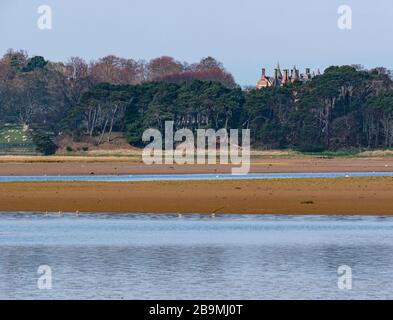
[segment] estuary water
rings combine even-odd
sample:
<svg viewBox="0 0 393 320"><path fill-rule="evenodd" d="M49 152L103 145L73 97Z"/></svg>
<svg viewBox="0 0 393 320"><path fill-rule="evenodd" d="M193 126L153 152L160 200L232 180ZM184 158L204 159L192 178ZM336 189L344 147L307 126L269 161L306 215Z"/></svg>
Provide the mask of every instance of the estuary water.
<svg viewBox="0 0 393 320"><path fill-rule="evenodd" d="M0 182L37 182L56 181L60 182L73 181L120 182L135 181L190 181L213 180L230 180L253 179L274 179L303 178L329 178L352 177L393 177L393 172L329 172L325 173L251 173L239 175L233 174L159 174L121 175L97 175L51 176L0 176Z"/></svg>
<svg viewBox="0 0 393 320"><path fill-rule="evenodd" d="M174 215L98 214L72 215L0 213L0 299L352 299L356 298L393 299L393 217L296 216L219 215L215 217L196 215L178 217ZM337 269L344 264L352 270L352 290L339 289ZM49 266L51 273L51 289L38 289L37 282L41 275L36 272L41 265Z"/></svg>

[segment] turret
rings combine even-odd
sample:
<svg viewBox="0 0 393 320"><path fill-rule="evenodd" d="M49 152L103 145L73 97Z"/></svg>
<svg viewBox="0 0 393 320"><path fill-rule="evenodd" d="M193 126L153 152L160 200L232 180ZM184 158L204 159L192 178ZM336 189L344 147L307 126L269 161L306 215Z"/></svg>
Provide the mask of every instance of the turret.
<svg viewBox="0 0 393 320"><path fill-rule="evenodd" d="M277 63L275 70L277 70L277 78L280 79L282 78L282 75L279 63Z"/></svg>
<svg viewBox="0 0 393 320"><path fill-rule="evenodd" d="M293 82L297 80L299 80L299 76L298 71L296 68L296 66L293 66L293 69L291 71L291 82Z"/></svg>

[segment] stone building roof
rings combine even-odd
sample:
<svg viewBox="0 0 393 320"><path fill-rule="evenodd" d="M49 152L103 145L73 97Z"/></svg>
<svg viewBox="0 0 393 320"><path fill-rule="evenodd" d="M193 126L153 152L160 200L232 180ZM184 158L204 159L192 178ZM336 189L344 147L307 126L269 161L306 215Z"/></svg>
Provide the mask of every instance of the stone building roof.
<svg viewBox="0 0 393 320"><path fill-rule="evenodd" d="M282 86L288 83L292 83L298 81L305 82L310 80L315 76L315 72L311 73L310 68L306 68L305 73L301 75L299 71L294 65L290 72L288 69L284 69L282 73L279 63L278 62L275 68L273 76L267 76L265 67L262 70L261 76L257 82L256 87L258 89L275 86ZM318 68L317 75L320 75L320 72Z"/></svg>

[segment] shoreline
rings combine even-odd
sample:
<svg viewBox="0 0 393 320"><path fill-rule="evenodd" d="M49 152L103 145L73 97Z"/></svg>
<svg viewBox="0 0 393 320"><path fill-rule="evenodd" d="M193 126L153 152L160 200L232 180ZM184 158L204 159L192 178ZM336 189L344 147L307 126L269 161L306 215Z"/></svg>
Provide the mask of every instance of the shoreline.
<svg viewBox="0 0 393 320"><path fill-rule="evenodd" d="M361 177L359 178L322 178L216 181L180 181L146 182L11 182L0 184L0 212L55 212L118 213L213 214L271 214L294 215L393 215L393 177Z"/></svg>

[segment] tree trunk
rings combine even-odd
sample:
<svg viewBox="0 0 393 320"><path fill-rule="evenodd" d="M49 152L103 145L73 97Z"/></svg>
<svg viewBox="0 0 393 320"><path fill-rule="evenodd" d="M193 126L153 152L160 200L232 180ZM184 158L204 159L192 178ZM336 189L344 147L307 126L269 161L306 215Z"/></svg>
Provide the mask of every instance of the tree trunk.
<svg viewBox="0 0 393 320"><path fill-rule="evenodd" d="M108 122L109 121L108 118L105 120L105 123L102 130L100 138L98 142L98 144L99 146L102 142L106 129Z"/></svg>
<svg viewBox="0 0 393 320"><path fill-rule="evenodd" d="M115 118L117 113L118 107L118 105L116 105L114 110L113 110L111 119L109 131L108 136L108 143L110 142L111 134L113 129L114 121Z"/></svg>

